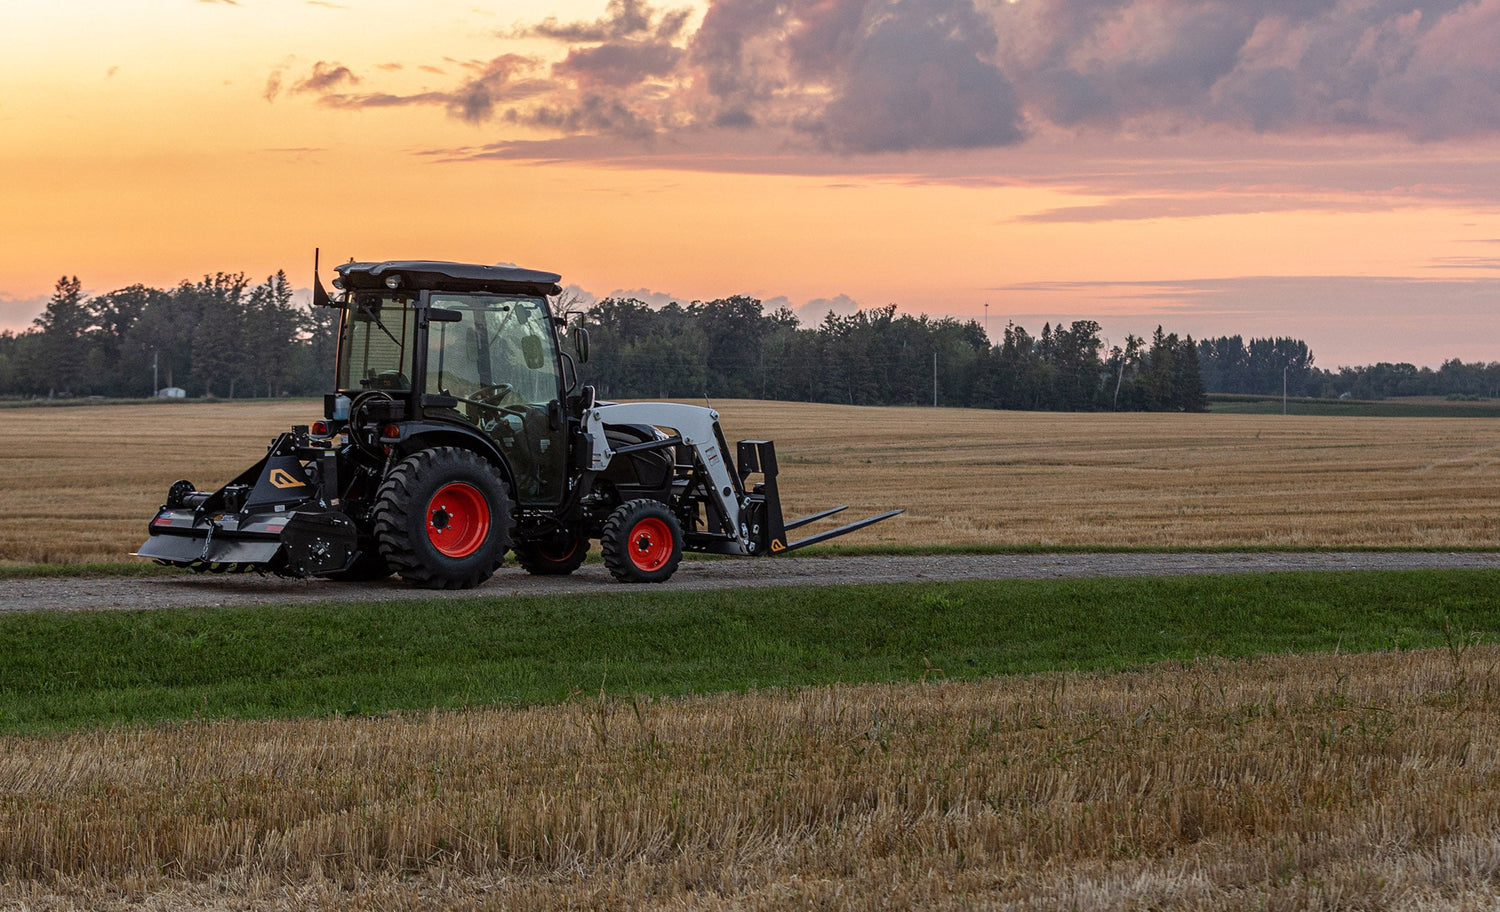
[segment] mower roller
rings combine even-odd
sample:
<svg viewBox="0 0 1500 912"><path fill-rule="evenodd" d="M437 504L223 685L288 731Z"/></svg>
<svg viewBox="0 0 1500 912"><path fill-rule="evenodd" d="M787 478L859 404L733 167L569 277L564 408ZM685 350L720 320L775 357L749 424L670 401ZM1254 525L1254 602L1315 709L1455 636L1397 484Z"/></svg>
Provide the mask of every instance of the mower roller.
<svg viewBox="0 0 1500 912"><path fill-rule="evenodd" d="M468 589L490 578L509 549L523 568L536 575L566 575L579 567L596 540L610 574L624 583L664 582L674 574L684 550L750 556L785 554L895 516L897 509L789 542L787 532L843 511L838 507L788 521L781 514L774 443L742 439L731 453L713 408L663 402L615 403L596 401L594 388L579 385L578 365L588 359L588 331L575 323L569 352L564 350L566 320L552 312L548 297L560 294L558 274L511 267L425 261L341 264L331 298L315 275L314 304L340 309L335 391L325 396L324 418L277 436L263 458L217 490L201 491L185 480L172 484L137 554L189 570L217 572L267 571L286 576L370 581L396 573L415 586Z"/></svg>

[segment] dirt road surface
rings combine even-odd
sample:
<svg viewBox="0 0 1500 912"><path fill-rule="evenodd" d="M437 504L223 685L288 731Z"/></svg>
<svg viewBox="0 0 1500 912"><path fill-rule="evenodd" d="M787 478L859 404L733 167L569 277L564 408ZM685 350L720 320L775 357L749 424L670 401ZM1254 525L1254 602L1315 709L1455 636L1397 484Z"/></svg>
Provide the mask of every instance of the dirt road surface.
<svg viewBox="0 0 1500 912"><path fill-rule="evenodd" d="M229 576L207 574L141 578L32 579L0 581L0 612L51 610L107 610L454 597L460 598L654 591L684 591L894 582L1103 577L1306 571L1500 568L1500 552L1312 552L1300 553L1043 554L1031 555L887 556L686 561L671 581L657 588L616 584L602 565L593 562L569 577L532 577L510 563L479 589L455 592L432 592L413 588L395 580L357 584L282 579L252 574Z"/></svg>

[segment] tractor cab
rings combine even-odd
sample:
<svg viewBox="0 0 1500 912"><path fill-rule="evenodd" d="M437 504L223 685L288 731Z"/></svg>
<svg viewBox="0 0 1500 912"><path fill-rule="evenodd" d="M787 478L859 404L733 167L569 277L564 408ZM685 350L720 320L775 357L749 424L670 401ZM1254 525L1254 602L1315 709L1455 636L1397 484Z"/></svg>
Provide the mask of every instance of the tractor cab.
<svg viewBox="0 0 1500 912"><path fill-rule="evenodd" d="M545 295L557 293L557 275L513 268L404 261L378 264L349 263L339 267L335 286L343 290L336 373L338 394L330 409L329 419L347 418L355 431L367 423L381 427L382 438L421 433L475 432L500 454L513 473L517 500L523 505L553 506L566 494L567 433L565 376L577 378L571 355L561 352ZM346 402L351 414L340 415Z"/></svg>

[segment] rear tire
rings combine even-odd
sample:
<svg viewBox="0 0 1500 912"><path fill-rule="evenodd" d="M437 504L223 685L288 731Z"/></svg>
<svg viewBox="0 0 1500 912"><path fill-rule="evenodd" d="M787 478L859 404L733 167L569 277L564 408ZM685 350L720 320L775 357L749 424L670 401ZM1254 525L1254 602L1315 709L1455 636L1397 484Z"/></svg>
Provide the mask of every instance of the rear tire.
<svg viewBox="0 0 1500 912"><path fill-rule="evenodd" d="M640 499L627 502L614 510L605 524L601 537L601 549L604 563L616 580L626 583L663 583L672 576L681 561L683 537L679 522L667 506L659 501Z"/></svg>
<svg viewBox="0 0 1500 912"><path fill-rule="evenodd" d="M454 447L439 447L420 451L399 462L380 487L373 512L375 530L384 562L405 581L425 588L458 589L473 588L488 579L500 564L510 543L511 503L504 479L493 464L472 451Z"/></svg>
<svg viewBox="0 0 1500 912"><path fill-rule="evenodd" d="M517 561L531 575L558 576L571 574L583 564L590 549L589 539L581 538L566 542L521 542L513 546Z"/></svg>

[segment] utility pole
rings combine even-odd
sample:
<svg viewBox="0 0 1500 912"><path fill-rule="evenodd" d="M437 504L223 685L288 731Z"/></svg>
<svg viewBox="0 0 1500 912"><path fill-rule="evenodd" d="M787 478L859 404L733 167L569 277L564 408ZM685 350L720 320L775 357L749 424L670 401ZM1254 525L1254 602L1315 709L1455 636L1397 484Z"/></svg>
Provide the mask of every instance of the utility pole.
<svg viewBox="0 0 1500 912"><path fill-rule="evenodd" d="M153 347L153 382L151 395L152 399L156 397L159 389L158 380L158 351Z"/></svg>
<svg viewBox="0 0 1500 912"><path fill-rule="evenodd" d="M989 304L986 300L984 303L984 330L987 341L989 340L988 331L988 314Z"/></svg>
<svg viewBox="0 0 1500 912"><path fill-rule="evenodd" d="M1283 374L1283 416L1287 415L1287 372L1290 364L1284 365Z"/></svg>
<svg viewBox="0 0 1500 912"><path fill-rule="evenodd" d="M933 356L933 405L935 409L938 405L938 356L935 350Z"/></svg>

